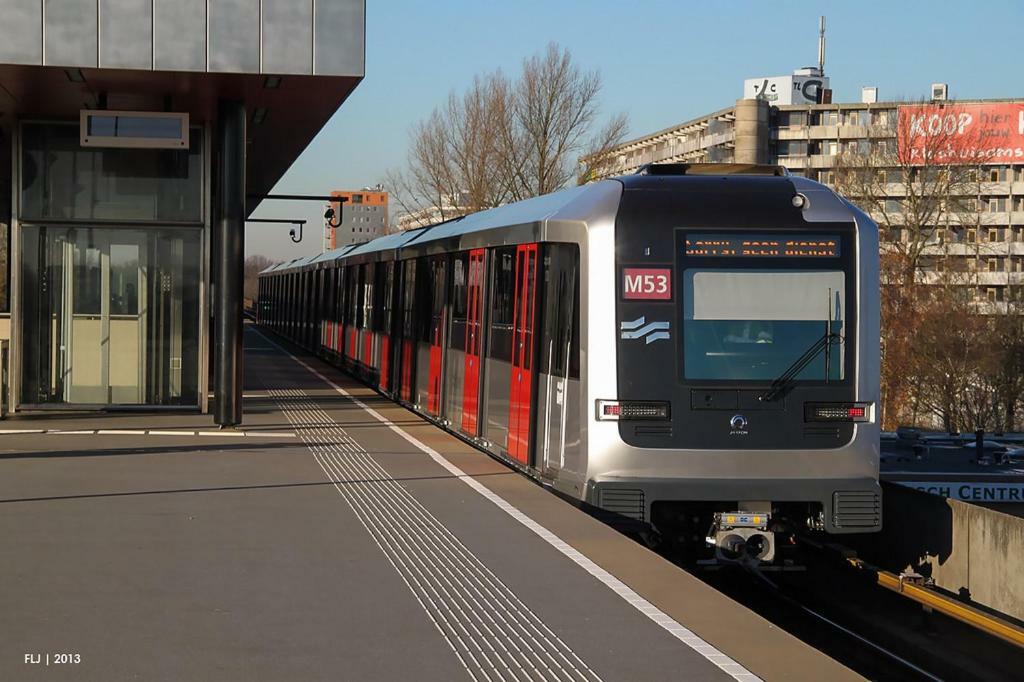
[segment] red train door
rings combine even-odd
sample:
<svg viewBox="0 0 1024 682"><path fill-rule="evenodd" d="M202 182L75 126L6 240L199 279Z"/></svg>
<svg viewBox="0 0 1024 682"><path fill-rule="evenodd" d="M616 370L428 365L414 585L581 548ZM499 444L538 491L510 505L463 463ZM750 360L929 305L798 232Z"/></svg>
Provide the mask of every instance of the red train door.
<svg viewBox="0 0 1024 682"><path fill-rule="evenodd" d="M443 347L446 341L445 336L445 297L447 285L447 260L443 258L436 258L431 263L430 281L432 285L431 299L431 317L428 380L427 412L434 417L440 415Z"/></svg>
<svg viewBox="0 0 1024 682"><path fill-rule="evenodd" d="M482 287L485 249L476 249L469 252L468 269L466 343L463 396L462 431L474 437L478 434L480 353L481 343Z"/></svg>
<svg viewBox="0 0 1024 682"><path fill-rule="evenodd" d="M510 456L524 464L528 464L530 436L533 365L537 258L538 254L537 243L517 246L515 269L513 332L508 451Z"/></svg>

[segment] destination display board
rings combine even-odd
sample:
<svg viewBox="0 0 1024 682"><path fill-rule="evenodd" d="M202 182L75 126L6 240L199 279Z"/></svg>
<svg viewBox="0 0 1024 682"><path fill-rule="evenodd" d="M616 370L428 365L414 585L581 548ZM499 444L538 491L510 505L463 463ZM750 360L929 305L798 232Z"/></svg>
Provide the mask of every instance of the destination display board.
<svg viewBox="0 0 1024 682"><path fill-rule="evenodd" d="M835 235L808 235L804 236L761 234L690 234L685 237L684 254L688 257L768 258L831 258L840 256L840 238Z"/></svg>

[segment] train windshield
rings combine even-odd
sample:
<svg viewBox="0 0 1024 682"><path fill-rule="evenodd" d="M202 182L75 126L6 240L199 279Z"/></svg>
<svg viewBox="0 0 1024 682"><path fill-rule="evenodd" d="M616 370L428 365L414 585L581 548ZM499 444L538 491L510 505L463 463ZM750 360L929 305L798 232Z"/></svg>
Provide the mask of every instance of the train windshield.
<svg viewBox="0 0 1024 682"><path fill-rule="evenodd" d="M683 272L683 334L682 343L684 378L694 380L756 380L771 381L785 372L807 349L812 347L829 331L844 339L846 332L845 274L842 270L688 269ZM843 380L844 376L844 343L831 343L800 371L795 381Z"/></svg>

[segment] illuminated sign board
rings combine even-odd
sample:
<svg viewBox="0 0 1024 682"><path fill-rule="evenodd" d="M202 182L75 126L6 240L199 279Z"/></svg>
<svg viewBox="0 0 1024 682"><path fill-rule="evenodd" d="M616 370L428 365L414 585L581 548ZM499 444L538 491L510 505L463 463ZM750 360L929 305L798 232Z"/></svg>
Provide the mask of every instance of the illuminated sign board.
<svg viewBox="0 0 1024 682"><path fill-rule="evenodd" d="M839 236L817 235L802 236L762 234L691 234L686 236L684 249L686 257L770 258L831 258L840 256Z"/></svg>

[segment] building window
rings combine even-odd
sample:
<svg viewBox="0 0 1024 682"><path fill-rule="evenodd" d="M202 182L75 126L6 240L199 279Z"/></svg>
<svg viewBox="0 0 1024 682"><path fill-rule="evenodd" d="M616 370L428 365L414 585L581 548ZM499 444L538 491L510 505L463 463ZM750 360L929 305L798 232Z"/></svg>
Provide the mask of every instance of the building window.
<svg viewBox="0 0 1024 682"><path fill-rule="evenodd" d="M976 229L972 228L967 230L967 242L972 243L978 242L977 241Z"/></svg>
<svg viewBox="0 0 1024 682"><path fill-rule="evenodd" d="M806 126L807 120L807 114L803 111L786 111L780 112L778 120L780 128L793 128Z"/></svg>
<svg viewBox="0 0 1024 682"><path fill-rule="evenodd" d="M988 241L991 243L999 241L998 238L998 230L993 228L994 229L989 229L988 234Z"/></svg>
<svg viewBox="0 0 1024 682"><path fill-rule="evenodd" d="M1006 197L993 197L988 199L988 213L1000 213L1006 211Z"/></svg>
<svg viewBox="0 0 1024 682"><path fill-rule="evenodd" d="M872 122L872 125L881 126L887 126L889 123L890 115L889 110L877 110L872 112L871 118Z"/></svg>
<svg viewBox="0 0 1024 682"><path fill-rule="evenodd" d="M822 143L822 149L824 155L833 156L839 154L839 145L838 141L826 141Z"/></svg>
<svg viewBox="0 0 1024 682"><path fill-rule="evenodd" d="M999 268L998 258L990 258L987 262L987 268L989 272L998 272Z"/></svg>
<svg viewBox="0 0 1024 682"><path fill-rule="evenodd" d="M900 200L896 199L885 199L885 213L900 213L902 210L902 206Z"/></svg>
<svg viewBox="0 0 1024 682"><path fill-rule="evenodd" d="M833 183L833 172L828 170L824 170L819 172L818 179L819 182L827 185Z"/></svg>
<svg viewBox="0 0 1024 682"><path fill-rule="evenodd" d="M1003 167L994 167L989 169L989 181L994 182L1001 182L1007 180L1007 168Z"/></svg>
<svg viewBox="0 0 1024 682"><path fill-rule="evenodd" d="M789 157L794 156L801 157L807 155L807 145L806 141L795 140L791 141L782 140L777 143L778 156L783 157Z"/></svg>
<svg viewBox="0 0 1024 682"><path fill-rule="evenodd" d="M990 287L986 289L987 300L990 302L997 302L997 289L994 287Z"/></svg>

